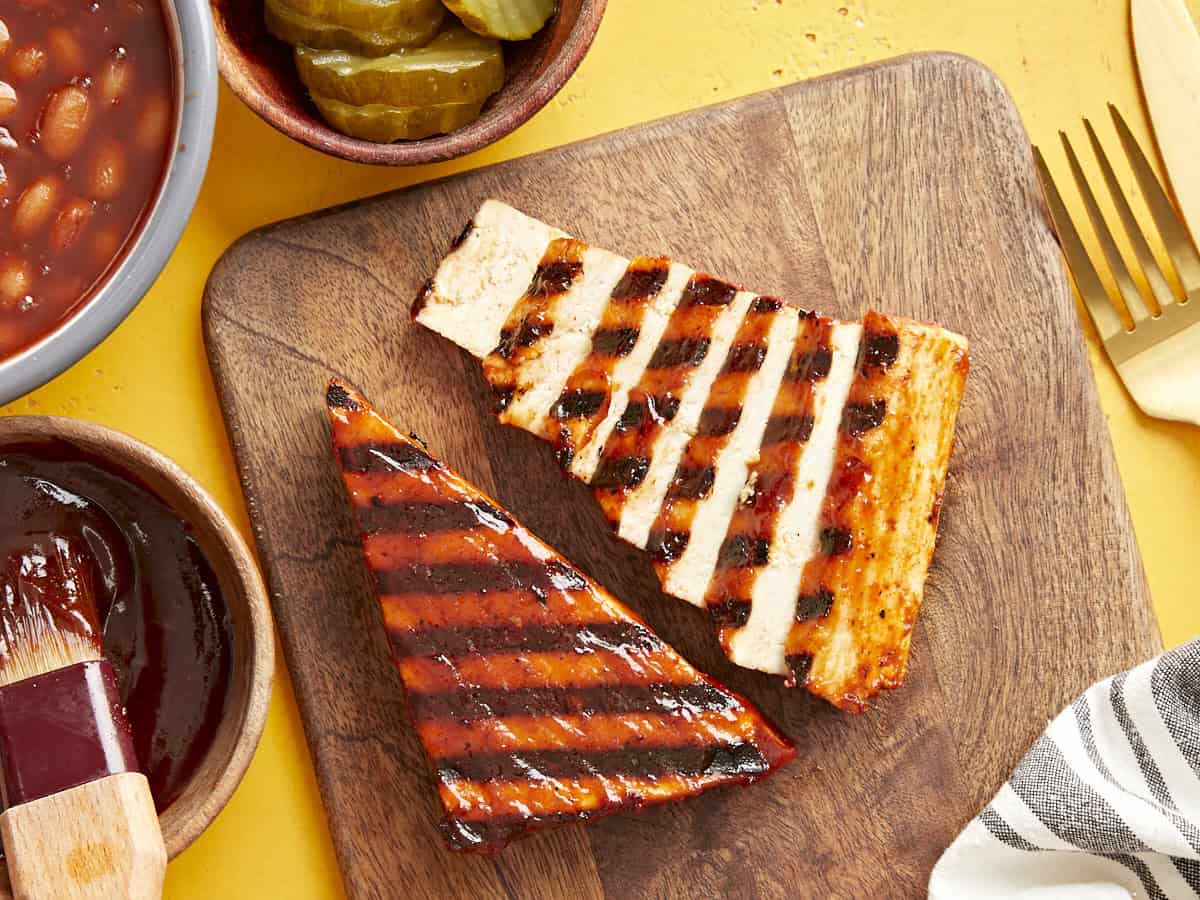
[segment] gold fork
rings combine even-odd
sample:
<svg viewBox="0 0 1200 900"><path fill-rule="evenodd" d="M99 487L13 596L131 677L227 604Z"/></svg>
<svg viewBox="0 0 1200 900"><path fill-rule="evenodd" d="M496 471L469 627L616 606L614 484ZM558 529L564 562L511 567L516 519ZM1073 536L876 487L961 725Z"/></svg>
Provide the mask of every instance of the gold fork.
<svg viewBox="0 0 1200 900"><path fill-rule="evenodd" d="M1108 354L1130 394L1144 412L1151 416L1200 424L1200 255L1123 117L1111 103L1108 107L1121 143L1185 295L1177 297L1154 256L1091 123L1085 117L1084 126L1122 225L1160 312L1152 314L1127 267L1066 134L1059 132L1071 171L1133 327L1126 328L1109 297L1069 215L1040 150L1034 147L1037 166L1060 243L1077 287Z"/></svg>

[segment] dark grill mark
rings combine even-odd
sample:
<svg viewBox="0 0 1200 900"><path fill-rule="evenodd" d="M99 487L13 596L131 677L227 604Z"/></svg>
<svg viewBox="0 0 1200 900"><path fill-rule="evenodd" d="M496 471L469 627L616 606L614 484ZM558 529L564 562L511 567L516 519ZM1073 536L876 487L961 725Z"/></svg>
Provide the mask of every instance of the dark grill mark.
<svg viewBox="0 0 1200 900"><path fill-rule="evenodd" d="M662 341L656 348L647 367L649 369L662 369L685 365L689 367L698 366L706 357L712 341L706 337L690 337Z"/></svg>
<svg viewBox="0 0 1200 900"><path fill-rule="evenodd" d="M640 485L646 476L649 466L649 460L644 457L621 457L615 458L603 457L590 483L593 488L599 490L631 490Z"/></svg>
<svg viewBox="0 0 1200 900"><path fill-rule="evenodd" d="M727 435L733 432L739 423L742 410L738 407L707 407L702 411L697 428L697 435L703 437L715 437Z"/></svg>
<svg viewBox="0 0 1200 900"><path fill-rule="evenodd" d="M632 265L628 268L610 296L612 300L620 302L653 298L658 295L668 277L668 265L664 263L648 268L636 268Z"/></svg>
<svg viewBox="0 0 1200 900"><path fill-rule="evenodd" d="M810 439L814 424L814 417L809 415L773 416L768 422L761 442L763 446L779 443L785 441L805 442Z"/></svg>
<svg viewBox="0 0 1200 900"><path fill-rule="evenodd" d="M844 528L836 527L829 527L822 530L820 537L821 552L828 557L834 557L846 554L853 548L853 537L850 531Z"/></svg>
<svg viewBox="0 0 1200 900"><path fill-rule="evenodd" d="M783 306L783 302L777 298L765 296L759 296L753 302L750 308L753 313L766 313L779 311Z"/></svg>
<svg viewBox="0 0 1200 900"><path fill-rule="evenodd" d="M470 221L450 244L450 252L457 250L466 240L473 231L475 227L474 222Z"/></svg>
<svg viewBox="0 0 1200 900"><path fill-rule="evenodd" d="M730 598L708 607L711 618L717 627L739 629L746 625L750 617L752 606L749 600Z"/></svg>
<svg viewBox="0 0 1200 900"><path fill-rule="evenodd" d="M711 466L686 466L681 464L677 470L668 491L667 497L671 499L689 499L698 500L707 496L711 490L715 479L715 469Z"/></svg>
<svg viewBox="0 0 1200 900"><path fill-rule="evenodd" d="M589 649L621 651L663 652L665 644L640 624L621 622L579 625L527 626L502 625L465 628L441 628L418 631L390 631L389 636L400 656L456 656L518 652L585 652Z"/></svg>
<svg viewBox="0 0 1200 900"><path fill-rule="evenodd" d="M338 448L341 467L344 471L358 473L427 471L441 468L441 464L416 445L405 443L365 443L353 446L345 446Z"/></svg>
<svg viewBox="0 0 1200 900"><path fill-rule="evenodd" d="M803 687L807 682L813 659L810 654L799 653L787 655L785 662L791 674L791 682L794 686Z"/></svg>
<svg viewBox="0 0 1200 900"><path fill-rule="evenodd" d="M588 586L587 580L577 571L559 562L519 561L502 560L492 563L408 563L393 569L377 570L374 577L380 594L484 594L494 591L529 591L542 596L549 591L585 590Z"/></svg>
<svg viewBox="0 0 1200 900"><path fill-rule="evenodd" d="M469 687L447 693L409 693L414 718L419 721L447 719L462 722L517 716L587 715L600 714L665 713L692 715L703 712L721 712L738 708L732 697L705 683L665 684L629 684L574 687L499 688Z"/></svg>
<svg viewBox="0 0 1200 900"><path fill-rule="evenodd" d="M617 329L605 329L596 331L594 335L591 350L592 354L614 357L625 357L634 349L641 331L637 328L619 328Z"/></svg>
<svg viewBox="0 0 1200 900"><path fill-rule="evenodd" d="M680 303L680 307L728 305L737 293L737 288L733 285L719 280L707 275L697 274L690 279L683 292Z"/></svg>
<svg viewBox="0 0 1200 900"><path fill-rule="evenodd" d="M731 347L723 368L724 373L747 373L759 371L768 352L765 343L749 342L735 345Z"/></svg>
<svg viewBox="0 0 1200 900"><path fill-rule="evenodd" d="M513 527L515 523L507 513L481 500L449 503L391 502L372 496L371 506L356 508L357 517L361 530L368 534L392 533L414 535L424 535L453 530L465 530L481 527L492 529L505 529Z"/></svg>
<svg viewBox="0 0 1200 900"><path fill-rule="evenodd" d="M327 404L330 408L351 411L357 411L361 409L360 403L351 396L346 387L336 382L330 382L327 388L326 398Z"/></svg>
<svg viewBox="0 0 1200 900"><path fill-rule="evenodd" d="M565 293L583 270L582 262L573 260L556 260L551 262L539 264L526 293L529 297L543 298Z"/></svg>
<svg viewBox="0 0 1200 900"><path fill-rule="evenodd" d="M828 376L832 362L832 350L827 347L820 347L813 351L794 355L790 362L784 378L785 381L817 381Z"/></svg>
<svg viewBox="0 0 1200 900"><path fill-rule="evenodd" d="M864 336L861 370L864 374L870 374L870 369L882 369L894 364L898 358L899 348L899 338L897 333L872 333Z"/></svg>
<svg viewBox="0 0 1200 900"><path fill-rule="evenodd" d="M517 349L526 348L552 333L554 329L554 322L543 319L540 315L536 314L526 318L519 329L515 332L509 329L502 330L499 344L493 352L508 360Z"/></svg>
<svg viewBox="0 0 1200 900"><path fill-rule="evenodd" d="M843 433L852 437L858 437L882 424L886 414L886 401L882 399L876 399L866 403L856 404L849 404L845 407L841 423L841 429Z"/></svg>
<svg viewBox="0 0 1200 900"><path fill-rule="evenodd" d="M765 566L769 562L770 539L741 534L728 536L723 542L718 555L717 569L757 567Z"/></svg>
<svg viewBox="0 0 1200 900"><path fill-rule="evenodd" d="M644 400L629 402L617 424L616 430L623 432L638 428L652 422L669 423L677 415L680 404L680 399L669 395L668 397L650 397Z"/></svg>
<svg viewBox="0 0 1200 900"><path fill-rule="evenodd" d="M572 749L537 750L508 753L476 754L437 761L438 777L449 783L460 781L486 782L491 780L528 779L536 781L577 777L627 775L637 777L654 778L669 775L702 776L746 776L762 774L770 770L767 761L753 745L742 743L729 746L693 745L678 747L633 747L601 751L584 751Z"/></svg>
<svg viewBox="0 0 1200 900"><path fill-rule="evenodd" d="M646 549L654 561L660 564L667 565L678 559L684 552L690 540L690 533L685 531L663 530L654 530L649 535Z"/></svg>
<svg viewBox="0 0 1200 900"><path fill-rule="evenodd" d="M795 616L796 622L802 622L825 618L831 613L834 598L831 592L822 586L813 594L800 596L797 601Z"/></svg>
<svg viewBox="0 0 1200 900"><path fill-rule="evenodd" d="M592 391L575 389L566 391L562 394L552 410L551 415L554 419L561 420L576 418L587 418L598 412L608 399L607 393L602 391Z"/></svg>

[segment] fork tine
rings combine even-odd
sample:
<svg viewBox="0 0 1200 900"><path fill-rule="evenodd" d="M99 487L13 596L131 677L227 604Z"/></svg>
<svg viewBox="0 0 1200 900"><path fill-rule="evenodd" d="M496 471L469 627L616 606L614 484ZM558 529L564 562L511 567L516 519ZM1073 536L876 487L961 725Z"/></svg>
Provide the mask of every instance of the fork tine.
<svg viewBox="0 0 1200 900"><path fill-rule="evenodd" d="M1060 132L1060 138L1065 149L1072 174L1083 200L1087 213L1134 326L1150 316L1104 217L1083 171L1078 158L1065 132Z"/></svg>
<svg viewBox="0 0 1200 900"><path fill-rule="evenodd" d="M1079 293L1085 304L1102 341L1106 342L1124 330L1119 318L1110 303L1106 292L1065 206L1040 149L1034 146L1035 161L1052 218L1065 256Z"/></svg>
<svg viewBox="0 0 1200 900"><path fill-rule="evenodd" d="M1085 119L1085 127L1094 153L1099 163L1103 176L1115 205L1124 230L1130 241L1135 254L1160 309L1174 303L1175 297L1146 240L1107 156L1091 123Z"/></svg>
<svg viewBox="0 0 1200 900"><path fill-rule="evenodd" d="M1109 110L1125 152L1133 169L1159 233L1163 240L1169 256L1186 291L1200 289L1200 255L1192 244L1186 230L1124 118L1114 105L1109 103Z"/></svg>

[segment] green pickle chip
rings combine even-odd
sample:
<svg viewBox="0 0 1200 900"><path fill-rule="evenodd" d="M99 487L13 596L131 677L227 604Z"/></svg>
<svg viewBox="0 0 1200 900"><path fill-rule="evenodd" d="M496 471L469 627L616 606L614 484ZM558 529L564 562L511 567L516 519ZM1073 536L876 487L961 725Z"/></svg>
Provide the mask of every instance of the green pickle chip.
<svg viewBox="0 0 1200 900"><path fill-rule="evenodd" d="M544 26L555 10L556 0L444 0L446 6L472 31L485 36L506 40L522 40L530 37Z"/></svg>
<svg viewBox="0 0 1200 900"><path fill-rule="evenodd" d="M283 0L284 4L298 14L329 24L366 32L385 31L391 29L406 29L434 33L443 20L445 10L440 0Z"/></svg>
<svg viewBox="0 0 1200 900"><path fill-rule="evenodd" d="M504 82L503 55L498 41L477 36L458 25L445 30L425 47L407 49L381 57L370 57L332 50L319 50L304 46L296 46L295 58L300 77L312 94L354 106L381 104L394 107L422 107L436 104L473 103L477 105L501 88Z"/></svg>
<svg viewBox="0 0 1200 900"><path fill-rule="evenodd" d="M398 140L413 140L456 130L475 120L479 115L483 101L444 103L422 106L395 106L384 104L352 105L314 93L313 99L325 120L337 130L350 136L379 143L388 143Z"/></svg>
<svg viewBox="0 0 1200 900"><path fill-rule="evenodd" d="M428 19L415 21L411 24L373 30L361 30L333 23L300 13L282 0L266 0L265 13L267 28L277 38L294 45L302 44L316 48L352 50L367 56L381 56L402 48L422 46L430 41L439 30L445 10L435 10Z"/></svg>

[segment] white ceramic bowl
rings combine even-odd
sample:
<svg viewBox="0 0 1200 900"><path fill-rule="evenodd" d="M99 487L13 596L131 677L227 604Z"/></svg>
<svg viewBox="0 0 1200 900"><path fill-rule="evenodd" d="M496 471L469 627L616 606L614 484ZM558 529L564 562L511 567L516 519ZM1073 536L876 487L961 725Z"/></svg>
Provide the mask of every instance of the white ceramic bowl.
<svg viewBox="0 0 1200 900"><path fill-rule="evenodd" d="M195 204L208 163L217 107L218 80L214 31L208 0L163 0L176 68L176 140L162 186L135 239L84 304L62 321L57 328L14 356L0 361L0 403L7 403L40 386L70 367L109 335L133 309L156 280L178 242Z"/></svg>

